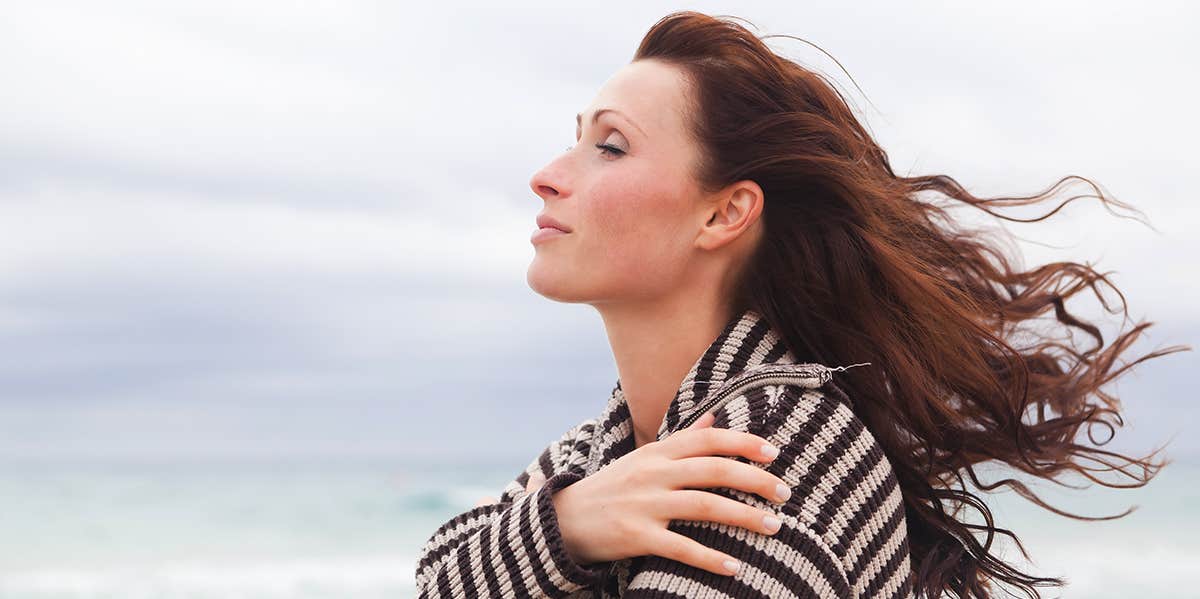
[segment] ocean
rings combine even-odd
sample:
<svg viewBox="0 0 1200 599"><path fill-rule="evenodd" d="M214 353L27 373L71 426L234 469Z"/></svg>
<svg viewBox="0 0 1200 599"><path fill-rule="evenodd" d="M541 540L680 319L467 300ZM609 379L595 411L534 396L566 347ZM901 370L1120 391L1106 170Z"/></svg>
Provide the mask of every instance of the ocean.
<svg viewBox="0 0 1200 599"><path fill-rule="evenodd" d="M471 507L481 495L498 495L502 486L524 467L524 461L430 464L400 460L293 460L79 461L50 460L0 461L0 599L142 598L295 598L392 599L415 596L413 573L419 549L440 524ZM1032 572L1068 578L1065 589L1044 591L1044 597L1200 597L1193 574L1200 559L1197 524L1200 511L1200 464L1177 461L1144 489L1041 490L1055 506L1090 515L1112 514L1138 503L1138 510L1116 521L1076 522L1045 511L1011 492L985 495L999 526L1014 530L1033 557ZM1010 559L1021 560L1014 547L998 539Z"/></svg>

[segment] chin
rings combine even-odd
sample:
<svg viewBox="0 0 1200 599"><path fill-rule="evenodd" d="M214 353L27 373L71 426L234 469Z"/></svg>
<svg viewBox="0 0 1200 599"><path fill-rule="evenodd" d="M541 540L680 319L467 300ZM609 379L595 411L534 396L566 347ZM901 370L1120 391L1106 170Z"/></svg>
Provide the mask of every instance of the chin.
<svg viewBox="0 0 1200 599"><path fill-rule="evenodd" d="M563 269L557 269L545 264L541 264L536 256L527 270L526 281L530 289L542 296L555 301L569 303L577 303L584 300L579 296L579 277L571 274Z"/></svg>

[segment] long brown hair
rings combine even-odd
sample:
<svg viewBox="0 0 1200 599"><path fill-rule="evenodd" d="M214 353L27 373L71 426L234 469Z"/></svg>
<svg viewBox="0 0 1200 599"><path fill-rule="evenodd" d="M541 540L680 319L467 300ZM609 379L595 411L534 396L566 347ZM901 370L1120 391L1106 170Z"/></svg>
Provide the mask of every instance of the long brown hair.
<svg viewBox="0 0 1200 599"><path fill-rule="evenodd" d="M1169 460L1135 459L1075 440L1081 425L1122 426L1118 400L1100 389L1140 361L1191 348L1178 346L1151 353L1113 370L1116 359L1152 322L1139 323L1106 348L1098 327L1067 312L1064 301L1087 287L1114 313L1096 285L1113 283L1088 265L1060 261L1025 270L1017 269L983 230L966 230L940 204L962 203L1011 222L1045 220L1074 197L1037 219L1019 219L994 212L989 206L1018 206L1046 200L1072 179L1088 183L1103 203L1126 207L1084 177L1068 176L1036 196L979 199L948 175L896 176L885 153L855 117L841 94L824 77L774 53L753 33L729 20L684 10L662 18L644 37L632 60L656 60L681 68L689 87L689 126L704 156L693 172L705 190L715 191L739 180L754 180L764 192L764 237L734 290L734 309L756 309L781 333L798 359L834 365L867 362L873 366L849 370L840 379L859 417L881 444L902 485L916 592L925 596L986 597L994 580L1013 585L1032 597L1041 597L1035 586L1063 586L1064 580L1027 575L989 553L995 533L1010 536L1028 559L1028 553L1011 530L996 527L986 503L965 488L964 471L980 490L1008 486L1045 509L1080 520L1116 519L1131 512L1102 517L1078 516L1052 507L1012 477L987 485L978 479L973 465L994 460L1043 479L1071 470L1111 488L1144 486ZM1085 350L1029 325L1052 308L1059 326L1081 328L1096 344ZM965 505L980 511L988 525L970 524L956 518ZM1130 484L1107 483L1091 473L1115 470L1137 482ZM1103 463L1107 468L1084 466L1083 459ZM987 534L982 545L972 530Z"/></svg>

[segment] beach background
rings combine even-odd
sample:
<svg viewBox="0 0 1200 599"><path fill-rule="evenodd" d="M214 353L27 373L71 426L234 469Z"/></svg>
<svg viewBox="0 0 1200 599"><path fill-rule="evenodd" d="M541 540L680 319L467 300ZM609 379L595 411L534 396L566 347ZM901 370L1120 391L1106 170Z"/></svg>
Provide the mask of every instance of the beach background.
<svg viewBox="0 0 1200 599"><path fill-rule="evenodd" d="M3 464L0 468L0 556L0 598L57 599L68 597L242 599L322 598L387 599L415 596L413 572L420 547L440 524L471 507L479 496L498 494L516 463L407 463L403 461L243 461ZM1138 510L1121 519L1103 522L1077 522L1051 514L1008 491L986 497L998 525L1015 531L1034 561L1025 562L1005 537L1006 555L1035 575L1067 577L1070 586L1043 596L1106 598L1141 597L1170 598L1195 597L1194 567L1200 557L1198 467L1194 462L1170 465L1149 487L1133 490L1097 490L1071 495L1067 490L1047 489L1044 496L1055 506L1087 516L1113 515L1136 503Z"/></svg>
<svg viewBox="0 0 1200 599"><path fill-rule="evenodd" d="M1056 260L1085 262L1108 274L1129 303L1129 323L1082 294L1066 306L1100 326L1106 345L1144 319L1156 323L1124 355L1128 359L1172 345L1200 346L1197 179L1194 56L1200 55L1194 2L1010 2L995 6L925 2L841 6L778 2L444 3L117 0L105 3L47 0L5 5L0 34L0 598L411 597L417 552L438 525L499 490L562 431L601 412L617 377L601 321L590 307L549 302L525 285L534 218L544 205L527 185L531 175L574 141L575 119L659 17L682 8L744 17L763 35L791 34L820 45L839 62L798 40L771 38L769 46L834 80L885 149L897 174L950 174L979 196L1033 195L1068 175L1089 176L1110 195L1143 211L1153 229L1084 197L1040 223L1003 223L1028 267ZM1042 510L1013 494L989 495L999 525L1015 530L1033 554L1037 572L1069 578L1065 597L1200 597L1184 570L1199 559L1197 353L1188 351L1143 363L1106 390L1121 398L1125 423L1105 449L1141 456L1167 442L1172 464L1147 489L1071 491L1045 487L1055 506L1099 516L1142 506L1123 520L1080 524ZM1015 218L1035 218L1088 189L1077 181L1040 206L1004 212ZM970 227L1002 225L977 211L957 212Z"/></svg>

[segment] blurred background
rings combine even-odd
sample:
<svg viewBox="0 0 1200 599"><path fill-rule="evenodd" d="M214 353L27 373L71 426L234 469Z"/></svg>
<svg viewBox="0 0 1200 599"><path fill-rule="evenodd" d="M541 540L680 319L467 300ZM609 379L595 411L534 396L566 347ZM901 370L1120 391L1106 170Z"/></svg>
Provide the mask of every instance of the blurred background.
<svg viewBox="0 0 1200 599"><path fill-rule="evenodd" d="M1081 297L1067 308L1101 323L1107 344L1139 320L1156 322L1125 357L1199 340L1196 137L1196 6L1181 2L881 3L852 9L817 3L569 3L227 2L45 2L5 3L0 37L0 597L411 597L417 553L438 525L500 490L553 438L602 409L617 378L601 322L589 306L555 303L532 292L524 283L534 219L543 204L527 185L533 173L574 141L575 118L658 18L682 8L746 18L763 34L789 34L817 43L849 70L803 42L776 37L769 46L838 82L902 174L949 173L978 195L1032 195L1070 174L1092 178L1114 197L1142 209L1156 231L1083 198L1038 224L1007 223L1028 266L1054 260L1089 262L1111 275L1130 305L1129 324ZM1037 485L1057 507L1096 517L1140 507L1121 520L1083 524L1057 516L1006 492L988 496L999 525L1018 533L1038 574L1067 577L1066 597L1198 596L1186 571L1200 559L1196 514L1200 505L1194 351L1145 362L1108 389L1123 399L1126 425L1105 448L1141 455L1166 442L1174 463L1145 489L1072 491ZM1005 214L1038 217L1070 195L1090 192L1080 185L1053 202ZM996 227L999 221L963 211L961 218Z"/></svg>

